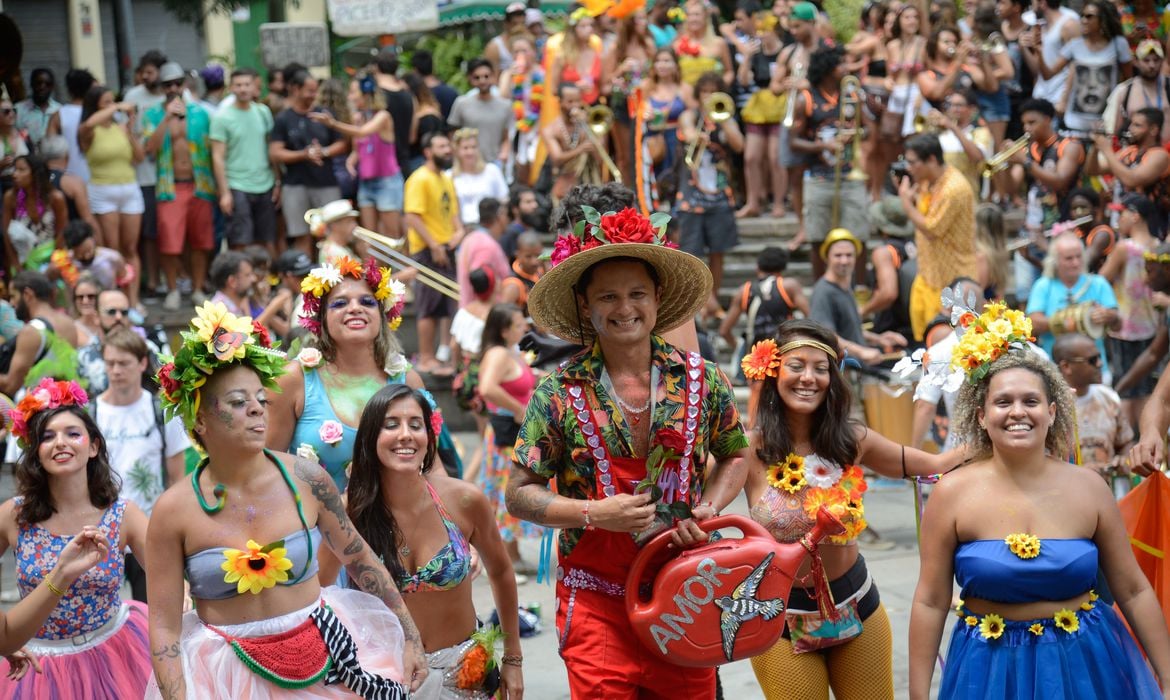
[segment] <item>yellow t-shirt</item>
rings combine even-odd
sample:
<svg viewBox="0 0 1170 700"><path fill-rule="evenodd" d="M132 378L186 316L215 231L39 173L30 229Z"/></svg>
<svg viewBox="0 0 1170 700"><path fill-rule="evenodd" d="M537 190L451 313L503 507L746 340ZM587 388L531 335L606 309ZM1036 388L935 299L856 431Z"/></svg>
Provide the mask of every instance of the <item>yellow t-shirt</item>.
<svg viewBox="0 0 1170 700"><path fill-rule="evenodd" d="M94 127L92 143L85 154L90 171L90 184L112 185L136 183L136 174L132 162L133 150L125 131L118 124Z"/></svg>
<svg viewBox="0 0 1170 700"><path fill-rule="evenodd" d="M421 217L431 237L441 245L450 241L454 234L453 217L458 216L458 204L452 179L444 173L434 172L429 167L423 166L414 171L405 183L404 202L404 212L408 214L416 214ZM408 248L411 256L427 249L426 241L411 227L408 231Z"/></svg>

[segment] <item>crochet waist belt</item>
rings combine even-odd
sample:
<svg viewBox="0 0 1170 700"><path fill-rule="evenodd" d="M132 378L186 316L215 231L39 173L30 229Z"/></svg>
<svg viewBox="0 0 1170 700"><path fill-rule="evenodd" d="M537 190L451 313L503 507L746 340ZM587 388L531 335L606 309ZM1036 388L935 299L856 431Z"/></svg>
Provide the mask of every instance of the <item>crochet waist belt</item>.
<svg viewBox="0 0 1170 700"><path fill-rule="evenodd" d="M223 638L247 667L262 678L282 688L301 689L322 681L326 684L342 683L357 695L368 700L407 700L408 694L403 684L363 671L357 659L357 647L349 633L327 605L321 603L304 622L285 632L257 637L238 638L204 622L205 627Z"/></svg>

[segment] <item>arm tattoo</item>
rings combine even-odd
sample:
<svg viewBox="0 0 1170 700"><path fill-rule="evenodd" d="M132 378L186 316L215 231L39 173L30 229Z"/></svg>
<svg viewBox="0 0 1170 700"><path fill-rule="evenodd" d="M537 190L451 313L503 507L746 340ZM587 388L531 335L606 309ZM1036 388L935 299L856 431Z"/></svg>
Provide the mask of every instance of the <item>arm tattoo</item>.
<svg viewBox="0 0 1170 700"><path fill-rule="evenodd" d="M536 484L517 483L511 480L507 486L506 501L508 511L517 518L540 524L547 524L547 510L549 506L555 499L555 495L544 486Z"/></svg>
<svg viewBox="0 0 1170 700"><path fill-rule="evenodd" d="M387 607L398 616L406 640L410 642L420 642L420 636L406 607L397 586L392 582L386 568L374 559L367 548L367 556L346 566L349 577L355 582L359 589L383 600Z"/></svg>
<svg viewBox="0 0 1170 700"><path fill-rule="evenodd" d="M326 511L333 515L338 522L340 534L345 536L346 546L342 554L350 554L355 546L353 540L357 535L349 519L340 495L328 474L318 466L298 457L293 468L297 476L308 484L312 495ZM330 546L334 546L331 535L325 530L324 536ZM362 545L358 543L354 554L360 552Z"/></svg>
<svg viewBox="0 0 1170 700"><path fill-rule="evenodd" d="M177 641L169 645L157 648L152 650L152 655L157 659L161 661L172 659L179 659L181 655L179 642Z"/></svg>

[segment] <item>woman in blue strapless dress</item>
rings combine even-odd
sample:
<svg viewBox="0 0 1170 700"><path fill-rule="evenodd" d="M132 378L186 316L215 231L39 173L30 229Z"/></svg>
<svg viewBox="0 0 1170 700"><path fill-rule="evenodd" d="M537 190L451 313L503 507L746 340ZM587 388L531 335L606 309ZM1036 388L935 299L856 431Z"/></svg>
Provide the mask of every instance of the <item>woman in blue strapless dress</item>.
<svg viewBox="0 0 1170 700"><path fill-rule="evenodd" d="M1070 390L1052 363L1029 352L1010 349L996 360L975 367L988 370L980 379L963 382L952 427L971 448L975 461L943 477L932 494L922 522L921 571L910 621L910 698L924 700L929 696L934 666L948 616L956 615L937 697L951 699L1139 699L1164 697L1154 674L1170 687L1170 638L1154 592L1135 561L1112 493L1094 472L1057 459L1071 451L1075 417ZM1113 609L1097 599L1093 586L1100 566L1119 607L1149 659L1148 665L1133 637ZM961 586L961 600L953 607L952 578Z"/></svg>

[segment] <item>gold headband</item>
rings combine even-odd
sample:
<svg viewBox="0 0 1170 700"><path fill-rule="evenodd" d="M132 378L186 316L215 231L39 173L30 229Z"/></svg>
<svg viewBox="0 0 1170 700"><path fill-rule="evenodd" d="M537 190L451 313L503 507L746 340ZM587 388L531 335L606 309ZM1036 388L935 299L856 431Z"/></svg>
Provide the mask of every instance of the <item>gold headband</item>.
<svg viewBox="0 0 1170 700"><path fill-rule="evenodd" d="M832 348L826 344L816 340L802 338L786 343L778 349L777 354L782 356L791 351L801 347L811 347L820 350L824 352L835 361L838 359L837 352Z"/></svg>
<svg viewBox="0 0 1170 700"><path fill-rule="evenodd" d="M1150 252L1145 252L1143 255L1144 260L1148 262L1154 262L1162 264L1170 264L1170 253L1164 253L1158 254Z"/></svg>

